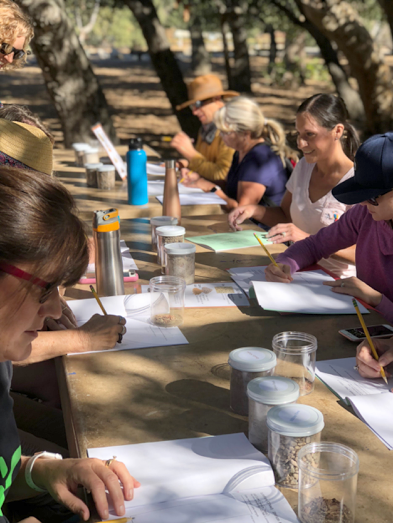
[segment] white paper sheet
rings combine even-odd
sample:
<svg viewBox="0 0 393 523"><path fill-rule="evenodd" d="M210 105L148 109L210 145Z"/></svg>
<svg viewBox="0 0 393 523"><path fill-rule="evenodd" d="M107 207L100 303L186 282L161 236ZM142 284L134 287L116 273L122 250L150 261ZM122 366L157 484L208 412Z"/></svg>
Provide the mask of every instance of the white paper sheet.
<svg viewBox="0 0 393 523"><path fill-rule="evenodd" d="M316 376L323 382L344 401L346 397L371 395L383 393L389 388L393 388L393 378L388 379L389 387L385 383L382 378L378 379L369 379L361 377L358 371L354 369L356 362L356 357L348 358L319 361L316 364Z"/></svg>
<svg viewBox="0 0 393 523"><path fill-rule="evenodd" d="M246 296L236 285L226 282L222 282L220 283L211 283L191 284L186 286L185 297L185 308L231 307L244 306L249 306L249 302ZM149 285L142 285L141 287L143 294L149 291Z"/></svg>
<svg viewBox="0 0 393 523"><path fill-rule="evenodd" d="M148 180L148 196L162 196L164 193L164 180ZM198 188L184 186L183 184L178 183L179 194L205 194L203 190Z"/></svg>
<svg viewBox="0 0 393 523"><path fill-rule="evenodd" d="M222 205L226 205L226 201L222 199L214 193L206 193L202 193L184 194L180 194L179 197L181 206L186 205L211 205L215 204ZM156 198L162 205L163 201L163 196L156 196Z"/></svg>
<svg viewBox="0 0 393 523"><path fill-rule="evenodd" d="M320 284L290 282L292 283L260 282L252 282L259 305L266 310L308 314L352 314L356 315L356 311L352 303L352 297L347 295L333 293L331 287ZM368 314L368 310L359 303L359 308L362 314Z"/></svg>
<svg viewBox="0 0 393 523"><path fill-rule="evenodd" d="M127 331L123 336L122 343L117 343L113 349L103 351L99 350L93 352L103 352L164 346L189 344L187 340L178 327L165 328L156 326L150 323L150 308L144 308L138 315L125 308L125 301L129 296L100 297L100 299L105 309L108 314L120 315L126 318L126 327ZM78 327L87 322L95 313L102 314L102 311L94 298L83 300L75 300L67 302L77 319ZM83 354L82 352L68 354ZM143 307L140 303L139 307Z"/></svg>
<svg viewBox="0 0 393 523"><path fill-rule="evenodd" d="M147 173L148 174L158 176L165 176L165 165L163 164L159 164L148 162L147 163L146 167Z"/></svg>
<svg viewBox="0 0 393 523"><path fill-rule="evenodd" d="M360 419L366 423L366 424L391 451L393 447L393 393L389 392L379 394L375 394L364 396L349 396L347 399L349 400Z"/></svg>
<svg viewBox="0 0 393 523"><path fill-rule="evenodd" d="M123 271L136 270L138 270L138 268L124 240L120 240L120 247L123 266ZM94 273L95 271L95 265L96 264L92 263L88 265L86 272L89 273Z"/></svg>
<svg viewBox="0 0 393 523"><path fill-rule="evenodd" d="M88 456L106 460L113 455L125 464L130 473L141 483L141 487L135 490L133 501L125 503L126 510L132 510L139 506L170 501L197 496L203 496L270 486L274 485L274 476L269 462L266 457L251 445L245 435L241 433L218 436L109 447L88 449Z"/></svg>
<svg viewBox="0 0 393 523"><path fill-rule="evenodd" d="M265 272L266 266L255 266L251 267L242 267L227 269L231 277L236 283L241 288L249 295L249 291L252 281L266 282ZM322 270L317 270L313 271L307 271L297 272L292 275L295 283L320 283L324 281L334 281L334 278L333 278Z"/></svg>

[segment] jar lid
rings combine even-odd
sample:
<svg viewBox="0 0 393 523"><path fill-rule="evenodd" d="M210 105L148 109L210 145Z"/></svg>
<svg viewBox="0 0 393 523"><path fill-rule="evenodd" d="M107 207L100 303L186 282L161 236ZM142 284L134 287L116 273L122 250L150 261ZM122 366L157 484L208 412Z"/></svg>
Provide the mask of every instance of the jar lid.
<svg viewBox="0 0 393 523"><path fill-rule="evenodd" d="M292 405L285 405L273 407L267 414L267 425L270 430L282 435L292 437L301 437L310 436L321 432L324 427L324 419L322 413L318 410L310 406L301 404L294 404Z"/></svg>
<svg viewBox="0 0 393 523"><path fill-rule="evenodd" d="M196 246L195 244L183 243L171 243L166 245L165 244L164 249L168 254L175 255L184 255L191 254L196 252Z"/></svg>
<svg viewBox="0 0 393 523"><path fill-rule="evenodd" d="M98 148L94 148L89 146L83 151L87 154L91 154L92 153L94 154L99 152L99 149Z"/></svg>
<svg viewBox="0 0 393 523"><path fill-rule="evenodd" d="M178 226L161 226L156 229L156 234L159 236L170 236L168 237L175 236L180 236L184 235L186 231L184 227Z"/></svg>
<svg viewBox="0 0 393 523"><path fill-rule="evenodd" d="M100 173L101 172L110 172L115 170L115 166L113 165L103 165L101 164L98 169Z"/></svg>
<svg viewBox="0 0 393 523"><path fill-rule="evenodd" d="M75 151L83 151L90 148L89 144L85 143L74 143L73 142L72 147Z"/></svg>
<svg viewBox="0 0 393 523"><path fill-rule="evenodd" d="M270 350L258 347L243 347L232 351L229 355L228 364L233 368L237 370L249 372L257 372L270 370L276 366L276 355Z"/></svg>
<svg viewBox="0 0 393 523"><path fill-rule="evenodd" d="M97 169L104 165L101 163L87 163L83 166L87 169Z"/></svg>
<svg viewBox="0 0 393 523"><path fill-rule="evenodd" d="M248 383L247 392L248 397L260 403L268 405L280 405L295 402L299 396L299 385L294 381L288 378L279 376L267 376L253 379Z"/></svg>
<svg viewBox="0 0 393 523"><path fill-rule="evenodd" d="M151 225L159 226L170 225L175 225L178 223L178 219L176 217L166 216L159 216L157 217L152 217L150 220Z"/></svg>

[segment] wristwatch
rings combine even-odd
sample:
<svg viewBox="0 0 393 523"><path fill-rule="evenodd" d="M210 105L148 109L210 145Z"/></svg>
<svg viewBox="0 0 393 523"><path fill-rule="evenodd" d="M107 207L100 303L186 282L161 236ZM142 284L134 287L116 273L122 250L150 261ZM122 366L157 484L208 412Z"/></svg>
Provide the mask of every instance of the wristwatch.
<svg viewBox="0 0 393 523"><path fill-rule="evenodd" d="M25 472L25 479L28 486L34 490L38 492L46 492L46 490L39 487L35 484L32 478L32 470L34 466L36 460L40 458L47 459L55 459L60 460L64 458L60 454L43 451L44 452L37 452L34 456L30 457L26 465Z"/></svg>
<svg viewBox="0 0 393 523"><path fill-rule="evenodd" d="M212 192L213 193L217 191L217 190L221 190L221 188L217 185L216 185L208 192Z"/></svg>

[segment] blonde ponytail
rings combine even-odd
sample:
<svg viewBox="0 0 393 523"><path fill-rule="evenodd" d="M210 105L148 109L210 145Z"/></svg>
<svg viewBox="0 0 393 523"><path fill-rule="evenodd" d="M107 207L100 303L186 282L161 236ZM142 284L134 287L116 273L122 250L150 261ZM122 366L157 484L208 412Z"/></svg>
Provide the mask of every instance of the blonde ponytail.
<svg viewBox="0 0 393 523"><path fill-rule="evenodd" d="M265 140L270 147L280 158L285 167L285 158L291 158L296 161L299 159L295 151L290 148L286 143L286 136L284 131L282 127L276 120L270 119L265 119L264 124L263 130L261 135Z"/></svg>

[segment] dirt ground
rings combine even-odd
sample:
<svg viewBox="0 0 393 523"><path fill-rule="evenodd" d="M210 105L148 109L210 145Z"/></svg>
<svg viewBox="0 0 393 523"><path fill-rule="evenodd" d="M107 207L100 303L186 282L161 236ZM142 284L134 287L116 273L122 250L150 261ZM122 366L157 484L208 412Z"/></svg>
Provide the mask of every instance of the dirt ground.
<svg viewBox="0 0 393 523"><path fill-rule="evenodd" d="M113 59L93 62L94 69L99 78L109 104L113 112L114 123L119 138L123 144L132 136L139 135L151 146L155 148L162 154L168 146L160 140L163 135L172 135L180 129L177 119L173 114L170 105L152 66L145 62L139 63ZM40 69L37 65L32 64L21 70L0 74L0 100L4 103L14 103L28 105L44 122L56 138L56 147L62 148L63 138L59 121L55 110L47 93ZM253 79L253 94L268 118L274 118L281 122L288 131L293 129L295 111L301 101L314 93L332 91L332 86L326 83L310 82L296 89L285 89L270 85L261 73L265 65L265 59L254 56L251 60ZM225 86L226 81L223 63L216 59L213 63L213 72L220 76ZM188 63L182 61L181 65L186 81L191 81L192 75Z"/></svg>

